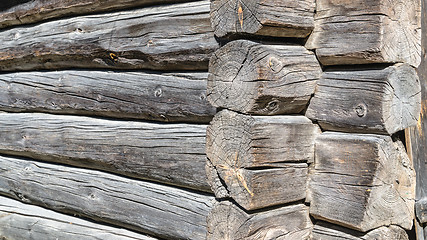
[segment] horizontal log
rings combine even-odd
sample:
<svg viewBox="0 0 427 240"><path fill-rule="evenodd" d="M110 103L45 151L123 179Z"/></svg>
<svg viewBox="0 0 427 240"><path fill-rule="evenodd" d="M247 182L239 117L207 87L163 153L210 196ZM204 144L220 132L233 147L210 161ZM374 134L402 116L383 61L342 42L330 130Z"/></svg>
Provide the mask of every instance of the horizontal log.
<svg viewBox="0 0 427 240"><path fill-rule="evenodd" d="M415 205L416 213L418 219L420 223L424 224L427 223L427 197L422 199L421 199L417 201ZM424 186L418 186L421 187L426 187Z"/></svg>
<svg viewBox="0 0 427 240"><path fill-rule="evenodd" d="M49 19L75 15L81 15L93 13L146 6L150 5L167 3L172 2L182 2L186 0L123 0L119 1L111 0L34 0L7 0L9 1L0 3L0 28L32 23L48 20Z"/></svg>
<svg viewBox="0 0 427 240"><path fill-rule="evenodd" d="M308 239L313 226L309 217L308 211L308 207L302 204L288 206L257 213L247 213L228 201L216 202L208 217L208 233L207 240L228 239L248 239L252 240L259 239L276 239L285 240Z"/></svg>
<svg viewBox="0 0 427 240"><path fill-rule="evenodd" d="M421 56L421 0L375 0L369 1L363 0L347 1L343 4L342 0L318 0L315 21L315 27L313 32L305 46L310 49L316 49L316 54L322 64L327 65L386 63L404 62L416 67L420 64Z"/></svg>
<svg viewBox="0 0 427 240"><path fill-rule="evenodd" d="M410 160L407 155L403 145L400 141L395 142L388 136L361 134L353 134L326 132L316 139L315 161L314 168L311 172L309 189L311 198L310 213L316 218L330 222L359 231L366 232L382 226L397 225L409 230L412 226L414 217L415 173Z"/></svg>
<svg viewBox="0 0 427 240"><path fill-rule="evenodd" d="M178 239L205 239L207 232L206 218L212 206L213 197L162 185L135 180L97 171L37 162L6 157L0 157L0 193L14 198L23 202L43 206L60 212L79 215L85 217L153 235L161 238Z"/></svg>
<svg viewBox="0 0 427 240"><path fill-rule="evenodd" d="M258 209L299 200L305 198L307 175L307 162L314 160L314 140L321 130L309 120L302 116L274 116L270 117L260 116L254 117L236 113L228 110L223 110L215 116L207 130L206 152L208 159L207 170L208 178L214 192L218 198L231 197L242 207L248 210Z"/></svg>
<svg viewBox="0 0 427 240"><path fill-rule="evenodd" d="M323 222L319 222L314 225L313 232L311 238L313 240L335 240L339 239L354 240L371 240L380 239L409 240L408 235L405 230L397 226L393 225L386 227L381 227L365 233L360 232L349 229L344 228L340 226L327 223Z"/></svg>
<svg viewBox="0 0 427 240"><path fill-rule="evenodd" d="M415 70L407 64L398 64L384 69L379 69L326 71L318 82L317 90L306 112L306 116L313 120L317 120L323 129L328 130L350 132L370 133L387 134L391 135L410 126L416 125L420 114L421 104L421 89L420 82Z"/></svg>
<svg viewBox="0 0 427 240"><path fill-rule="evenodd" d="M115 121L73 116L67 116L33 113L0 113L0 153L30 157L38 159L103 170L138 178L151 180L205 191L209 191L210 187L207 182L205 171L205 146L206 126L202 125L176 124L161 124L126 121Z"/></svg>
<svg viewBox="0 0 427 240"><path fill-rule="evenodd" d="M215 39L209 21L209 0L153 7L112 13L70 18L48 22L25 28L14 28L0 32L0 38L3 42L0 46L0 71L11 71L43 69L80 68L146 69L165 70L207 70L208 62L211 53L219 47Z"/></svg>
<svg viewBox="0 0 427 240"><path fill-rule="evenodd" d="M238 40L229 43L214 53L209 64L209 71L207 96L209 101L213 106L232 110L244 113L267 115L290 113L298 113L305 109L315 89L316 81L320 76L322 71L315 55L303 47L294 45L265 45L245 40Z"/></svg>
<svg viewBox="0 0 427 240"><path fill-rule="evenodd" d="M58 239L81 240L116 239L117 240L155 240L155 238L139 234L120 228L100 224L48 210L37 206L21 203L21 202L0 196L0 236L5 239Z"/></svg>
<svg viewBox="0 0 427 240"><path fill-rule="evenodd" d="M261 1L259 0L248 0L244 1L236 0L213 0L211 3L211 20L215 33L219 37L228 37L238 35L258 35L280 37L288 37L305 38L310 34L314 26L314 20L315 0L282 1L268 0Z"/></svg>
<svg viewBox="0 0 427 240"><path fill-rule="evenodd" d="M185 122L208 123L217 110L206 101L206 85L207 73L192 72L188 73L118 72L96 71L55 71L53 72L24 72L4 74L0 75L0 110L17 112L32 111L38 111L54 113L69 114L95 115L119 118L142 119L171 122Z"/></svg>

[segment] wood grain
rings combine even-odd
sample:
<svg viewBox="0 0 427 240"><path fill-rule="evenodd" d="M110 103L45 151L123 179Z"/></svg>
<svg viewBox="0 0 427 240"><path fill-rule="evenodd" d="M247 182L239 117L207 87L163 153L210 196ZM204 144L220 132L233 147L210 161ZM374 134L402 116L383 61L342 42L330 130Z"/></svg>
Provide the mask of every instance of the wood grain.
<svg viewBox="0 0 427 240"><path fill-rule="evenodd" d="M42 160L56 162L89 168L100 169L133 177L161 182L210 192L205 173L205 147L206 125L176 124L161 124L130 121L115 121L84 117L55 115L34 113L0 113L0 153L31 157Z"/></svg>
<svg viewBox="0 0 427 240"><path fill-rule="evenodd" d="M208 178L214 192L218 198L231 197L241 206L248 210L258 209L299 200L305 198L307 175L307 162L314 160L314 140L320 133L320 129L303 116L275 116L271 117L259 116L248 116L227 110L223 110L216 115L207 129L207 136L206 151L208 159L207 170Z"/></svg>
<svg viewBox="0 0 427 240"><path fill-rule="evenodd" d="M97 240L101 239L122 240L155 240L155 238L133 232L123 229L89 221L59 213L47 209L32 205L22 203L12 199L0 196L0 236L5 239L58 239L81 240Z"/></svg>
<svg viewBox="0 0 427 240"><path fill-rule="evenodd" d="M118 118L155 120L165 122L182 122L209 123L216 111L206 100L206 85L207 73L197 72L168 73L150 72L79 71L74 70L70 71L38 72L24 72L0 74L0 110L18 112L38 111L54 113L104 116Z"/></svg>
<svg viewBox="0 0 427 240"><path fill-rule="evenodd" d="M266 45L244 40L237 40L229 43L215 52L210 61L207 96L210 103L215 107L224 108L244 113L267 115L290 113L299 113L305 108L315 90L316 82L320 76L322 71L314 54L301 46L291 45Z"/></svg>
<svg viewBox="0 0 427 240"><path fill-rule="evenodd" d="M311 179L309 187L311 199L310 214L316 218L360 231L365 232L382 226L397 225L408 230L412 228L414 213L415 181L415 172L401 142L393 142L391 138L387 136L364 134L355 134L326 132L316 139L315 165L311 173Z"/></svg>
<svg viewBox="0 0 427 240"><path fill-rule="evenodd" d="M250 240L267 239L286 240L307 239L313 227L308 212L308 207L302 204L293 205L256 213L247 213L228 201L216 202L208 217L208 233L207 240L228 239L245 239Z"/></svg>
<svg viewBox="0 0 427 240"><path fill-rule="evenodd" d="M207 216L212 207L213 197L162 185L135 180L97 171L63 166L0 156L0 191L2 195L6 195L26 203L33 204L49 208L59 212L73 214L93 219L97 221L104 222L167 239L205 239L207 234L206 221Z"/></svg>
<svg viewBox="0 0 427 240"><path fill-rule="evenodd" d="M391 135L410 126L416 125L419 117L421 102L421 92L420 83L415 70L407 64L398 64L390 67L378 69L360 69L336 70L326 71L319 80L317 89L314 97L311 101L306 114L310 119L318 121L323 129L328 130L350 132L371 133L386 134Z"/></svg>
<svg viewBox="0 0 427 240"><path fill-rule="evenodd" d="M310 34L314 26L314 20L315 0L305 0L285 1L267 0L263 1L257 0L213 0L211 3L211 20L215 33L219 37L228 37L238 35L258 35L278 37L288 37L305 38Z"/></svg>
<svg viewBox="0 0 427 240"><path fill-rule="evenodd" d="M420 0L356 0L352 1L342 0L318 0L315 19L315 28L306 45L307 48L316 50L316 54L323 65L337 65L404 62L416 67L420 64L421 54L421 32L420 23L421 7Z"/></svg>
<svg viewBox="0 0 427 240"><path fill-rule="evenodd" d="M209 22L209 1L198 1L194 2L152 7L112 13L70 18L42 23L34 26L14 28L0 32L0 38L3 42L0 46L0 71L75 68L149 69L162 70L207 70L209 57L218 47Z"/></svg>

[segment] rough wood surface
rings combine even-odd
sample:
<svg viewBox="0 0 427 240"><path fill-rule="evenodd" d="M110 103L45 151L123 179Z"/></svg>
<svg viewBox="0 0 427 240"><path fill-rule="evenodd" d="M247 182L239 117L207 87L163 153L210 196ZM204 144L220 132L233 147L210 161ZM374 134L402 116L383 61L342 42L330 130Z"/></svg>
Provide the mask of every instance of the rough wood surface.
<svg viewBox="0 0 427 240"><path fill-rule="evenodd" d="M17 112L30 111L39 111L55 113L94 115L122 118L143 119L170 122L187 122L208 123L217 110L206 101L206 85L207 73L199 73L195 72L183 73L128 72L86 71L56 71L54 72L24 72L4 74L0 75L0 110Z"/></svg>
<svg viewBox="0 0 427 240"><path fill-rule="evenodd" d="M305 197L307 176L307 162L314 160L314 140L320 133L320 129L304 116L274 116L270 117L260 116L254 117L236 113L228 110L223 110L215 116L207 130L207 136L206 151L208 159L207 170L208 178L214 192L218 198L231 197L240 205L247 210L251 210L285 203L303 199Z"/></svg>
<svg viewBox="0 0 427 240"><path fill-rule="evenodd" d="M415 70L410 66L406 64L398 64L384 69L344 70L326 71L318 82L318 86L315 95L311 101L306 114L308 118L318 121L323 129L348 132L375 133L391 135L396 132L417 124L420 111L421 101L421 92L420 83Z"/></svg>
<svg viewBox="0 0 427 240"><path fill-rule="evenodd" d="M0 153L32 157L37 159L105 170L138 178L147 179L206 191L210 189L206 179L205 168L206 157L205 152L206 125L176 124L161 124L127 121L116 121L74 116L67 116L33 113L0 113Z"/></svg>
<svg viewBox="0 0 427 240"><path fill-rule="evenodd" d="M4 239L58 239L81 240L98 240L102 239L121 240L155 240L155 238L150 237L119 228L108 226L59 213L33 205L25 204L9 198L0 197L0 236Z"/></svg>
<svg viewBox="0 0 427 240"><path fill-rule="evenodd" d="M311 197L310 213L316 218L364 232L386 225L398 225L406 229L411 229L414 216L415 174L412 164L405 151L403 144L399 141L395 142L388 136L364 134L353 134L326 132L316 139L315 165L311 175L311 179L309 189Z"/></svg>
<svg viewBox="0 0 427 240"><path fill-rule="evenodd" d="M74 15L81 15L114 10L141 7L156 4L162 4L172 2L182 2L186 0L122 0L120 1L112 0L37 0L9 0L0 3L0 28L25 24L33 23L50 19Z"/></svg>
<svg viewBox="0 0 427 240"><path fill-rule="evenodd" d="M352 1L334 0L317 0L317 10L315 18L315 28L306 45L310 49L316 49L316 53L321 63L327 65L384 63L405 62L416 67L420 64L421 52L421 32L420 23L421 7L420 0L356 0Z"/></svg>
<svg viewBox="0 0 427 240"><path fill-rule="evenodd" d="M408 235L405 230L398 226L392 225L388 227L381 227L365 233L360 232L324 222L319 222L314 225L314 228L310 239L315 240L371 240L409 240Z"/></svg>
<svg viewBox="0 0 427 240"><path fill-rule="evenodd" d="M211 3L211 22L217 36L222 37L227 37L235 35L259 35L279 37L290 37L305 38L310 34L314 26L314 20L315 0L309 0L282 1L272 0L266 0L262 1L258 0L213 0Z"/></svg>
<svg viewBox="0 0 427 240"><path fill-rule="evenodd" d="M205 239L207 232L206 218L212 206L213 197L162 185L135 180L93 170L81 169L12 158L8 157L0 157L0 193L14 198L23 202L43 206L61 212L87 217L98 221L105 222L168 239Z"/></svg>
<svg viewBox="0 0 427 240"><path fill-rule="evenodd" d="M286 240L307 239L313 227L308 212L308 208L304 205L300 204L273 209L268 211L253 213L247 213L229 201L216 202L208 217L208 233L207 240L229 239L242 240L240 239L251 240L265 239Z"/></svg>
<svg viewBox="0 0 427 240"><path fill-rule="evenodd" d="M265 45L245 40L237 40L229 43L215 52L210 61L209 66L208 89L208 99L213 106L245 113L269 115L288 113L299 113L305 108L314 92L317 80L320 76L322 70L314 54L301 46L291 45Z"/></svg>
<svg viewBox="0 0 427 240"><path fill-rule="evenodd" d="M415 206L417 217L420 223L424 224L427 223L427 197L425 197L421 199L417 199ZM417 187L421 188L426 188L425 184ZM423 183L418 183L417 181L417 184L421 184Z"/></svg>
<svg viewBox="0 0 427 240"><path fill-rule="evenodd" d="M152 7L127 11L71 18L43 23L28 27L20 27L0 32L0 71L8 71L42 69L78 68L148 69L165 70L175 70L179 69L192 70L206 70L211 53L219 47L215 39L209 23L209 1L198 1L194 2Z"/></svg>

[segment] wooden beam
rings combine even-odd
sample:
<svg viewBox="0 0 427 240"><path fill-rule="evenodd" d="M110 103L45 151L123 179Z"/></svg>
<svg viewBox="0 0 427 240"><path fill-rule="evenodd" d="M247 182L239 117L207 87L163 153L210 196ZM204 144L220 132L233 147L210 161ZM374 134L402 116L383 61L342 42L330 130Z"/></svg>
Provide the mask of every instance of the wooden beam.
<svg viewBox="0 0 427 240"><path fill-rule="evenodd" d="M418 221L423 224L427 223L427 197L424 197L426 198L418 199L415 205L415 208ZM417 186L420 188L425 188L425 186Z"/></svg>
<svg viewBox="0 0 427 240"><path fill-rule="evenodd" d="M205 191L209 191L210 187L207 182L205 171L205 147L206 125L176 124L162 124L126 121L116 121L74 116L67 116L32 113L0 113L0 153L30 157L43 160L103 170L143 179L147 179Z"/></svg>
<svg viewBox="0 0 427 240"><path fill-rule="evenodd" d="M172 2L182 2L186 0L123 0L119 1L111 0L36 0L7 0L9 1L0 3L0 28L14 26L39 22L54 18L78 15L83 15L93 13L133 8L158 4L162 4Z"/></svg>
<svg viewBox="0 0 427 240"><path fill-rule="evenodd" d="M208 217L208 231L207 240L228 239L308 239L312 228L312 224L308 212L308 207L302 204L293 205L255 213L247 213L229 201L216 202Z"/></svg>
<svg viewBox="0 0 427 240"><path fill-rule="evenodd" d="M305 117L301 116L275 116L271 117L259 116L254 117L236 113L228 110L223 110L215 116L207 130L207 136L206 151L208 159L207 172L212 189L218 198L229 197L233 198L239 205L248 210L263 208L299 200L305 198L307 175L307 163L314 160L314 140L320 133L320 129Z"/></svg>
<svg viewBox="0 0 427 240"><path fill-rule="evenodd" d="M316 139L315 161L314 168L311 172L311 179L309 187L311 199L310 212L315 218L333 223L363 232L366 232L385 225L397 225L408 230L412 228L414 216L415 172L401 142L393 142L389 136L326 132Z"/></svg>
<svg viewBox="0 0 427 240"><path fill-rule="evenodd" d="M303 0L287 2L281 2L273 0L259 1L261 0L213 0L211 3L211 20L215 33L219 37L228 37L238 35L258 35L278 37L288 37L305 38L311 33L314 23L315 0Z"/></svg>
<svg viewBox="0 0 427 240"><path fill-rule="evenodd" d="M207 70L209 57L219 46L214 37L209 20L209 0L186 3L158 6L112 13L70 18L48 22L24 28L14 28L0 32L0 38L3 42L0 46L0 71L14 71L44 69L82 68L145 69L166 70Z"/></svg>
<svg viewBox="0 0 427 240"><path fill-rule="evenodd" d="M378 69L364 69L336 70L326 71L322 76L318 84L317 90L314 97L311 101L306 114L310 119L318 121L322 129L335 131L369 133L374 133L391 135L410 126L416 125L420 113L421 97L421 91L419 79L414 68L406 64L398 64L390 67Z"/></svg>
<svg viewBox="0 0 427 240"><path fill-rule="evenodd" d="M421 0L374 0L370 1L362 0L347 1L337 0L318 0L315 21L315 28L306 45L307 48L316 50L316 54L323 65L345 65L379 63L389 63L404 62L416 67L420 64L421 42L420 16L421 12Z"/></svg>
<svg viewBox="0 0 427 240"><path fill-rule="evenodd" d="M5 239L58 239L81 240L109 239L132 240L155 240L155 238L133 232L120 228L105 225L89 221L59 213L47 209L32 205L22 203L12 199L0 196L0 235Z"/></svg>
<svg viewBox="0 0 427 240"><path fill-rule="evenodd" d="M135 180L97 171L63 166L7 157L0 156L0 193L24 202L42 206L57 211L85 217L153 235L161 238L178 239L205 239L207 234L206 219L208 214L212 207L213 197L162 185Z"/></svg>
<svg viewBox="0 0 427 240"><path fill-rule="evenodd" d="M322 71L314 54L301 46L291 45L265 45L245 40L238 40L229 43L214 53L210 61L208 83L208 99L214 107L225 108L239 112L245 113L267 115L290 113L299 113L305 108L315 90L316 82L320 76Z"/></svg>
<svg viewBox="0 0 427 240"><path fill-rule="evenodd" d="M132 119L143 119L170 122L184 122L209 123L216 111L206 100L206 85L207 73L190 72L186 73L123 72L101 71L77 71L31 72L8 73L0 75L0 110L16 112L37 111L66 114L92 115Z"/></svg>

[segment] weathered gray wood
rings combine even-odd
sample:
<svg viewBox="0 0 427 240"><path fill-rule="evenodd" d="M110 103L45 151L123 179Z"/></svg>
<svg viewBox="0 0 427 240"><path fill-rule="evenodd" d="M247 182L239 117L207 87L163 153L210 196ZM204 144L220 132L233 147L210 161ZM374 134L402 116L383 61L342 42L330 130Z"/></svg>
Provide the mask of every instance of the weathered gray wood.
<svg viewBox="0 0 427 240"><path fill-rule="evenodd" d="M38 159L110 171L138 178L147 179L206 191L210 189L206 179L205 168L206 157L205 152L206 125L174 124L161 124L127 121L115 121L73 116L67 116L33 113L0 113L0 153L32 157Z"/></svg>
<svg viewBox="0 0 427 240"><path fill-rule="evenodd" d="M274 116L270 117L258 116L254 117L236 113L228 110L223 110L215 116L207 130L206 152L208 159L207 170L208 178L214 192L218 198L231 197L240 205L247 210L251 210L291 202L305 198L307 175L307 162L314 159L314 140L320 133L320 129L304 116Z"/></svg>
<svg viewBox="0 0 427 240"><path fill-rule="evenodd" d="M25 24L33 23L46 20L48 19L74 15L81 15L99 12L138 7L156 4L162 4L172 2L182 2L186 0L123 0L119 1L113 0L17 0L7 0L7 2L0 3L0 28Z"/></svg>
<svg viewBox="0 0 427 240"><path fill-rule="evenodd" d="M315 28L306 45L310 49L316 49L316 53L321 63L327 65L386 63L405 62L416 67L420 64L421 50L421 38L420 19L421 7L420 0L356 0L352 1L346 0L318 0L315 21Z"/></svg>
<svg viewBox="0 0 427 240"><path fill-rule="evenodd" d="M212 206L213 197L162 185L135 180L93 170L81 169L12 158L8 157L0 157L0 194L12 197L21 201L46 207L61 212L79 215L100 221L151 234L161 238L176 239L205 239L207 232L206 218Z"/></svg>
<svg viewBox="0 0 427 240"><path fill-rule="evenodd" d="M28 111L39 111L55 113L94 115L122 118L144 119L171 122L189 122L208 123L217 110L206 101L206 85L207 73L199 73L195 72L185 73L124 72L90 71L56 71L54 72L24 72L5 74L0 75L0 110L17 112Z"/></svg>
<svg viewBox="0 0 427 240"><path fill-rule="evenodd" d="M21 202L0 196L0 236L4 239L57 239L80 240L97 240L101 239L122 240L155 240L155 238L139 234L119 228L108 226L74 217L62 214L36 206L22 203Z"/></svg>
<svg viewBox="0 0 427 240"><path fill-rule="evenodd" d="M302 204L293 205L256 213L247 213L229 201L216 202L208 217L208 233L207 240L230 239L243 239L250 240L267 239L286 240L307 239L313 227L308 212L308 207Z"/></svg>
<svg viewBox="0 0 427 240"><path fill-rule="evenodd" d="M392 225L388 227L381 227L365 233L360 232L324 222L319 222L314 225L314 227L312 235L310 239L315 240L343 240L341 239L350 240L381 240L379 239L388 240L409 240L408 235L405 230L398 226Z"/></svg>
<svg viewBox="0 0 427 240"><path fill-rule="evenodd" d="M419 117L421 102L421 91L419 79L414 69L406 64L398 64L384 69L362 70L352 70L326 71L318 83L317 90L314 97L311 101L306 114L310 119L317 120L323 129L348 132L354 132L388 134L390 135L407 127L416 125Z"/></svg>
<svg viewBox="0 0 427 240"><path fill-rule="evenodd" d="M417 217L420 223L423 224L427 223L427 197L420 199L417 200L415 206ZM427 186L422 185L417 187L421 188L425 188ZM422 184L422 182L420 183L417 182L417 184Z"/></svg>
<svg viewBox="0 0 427 240"><path fill-rule="evenodd" d="M198 1L196 2L159 6L127 11L71 18L44 23L30 27L20 27L0 32L0 70L7 71L42 69L77 68L147 69L172 70L180 69L191 70L206 70L211 53L217 49L218 45L209 24L209 1Z"/></svg>
<svg viewBox="0 0 427 240"><path fill-rule="evenodd" d="M321 74L321 68L314 54L301 46L291 45L265 45L245 40L237 40L229 43L214 53L209 64L208 91L208 99L213 106L245 113L269 115L288 113L299 113L305 108L314 92L317 80Z"/></svg>
<svg viewBox="0 0 427 240"><path fill-rule="evenodd" d="M309 189L311 197L310 213L316 218L364 232L386 225L398 225L406 229L411 229L414 216L415 174L412 164L405 151L403 144L399 141L395 142L388 136L364 134L354 134L326 132L316 139L315 164L314 168L311 172L311 179Z"/></svg>
<svg viewBox="0 0 427 240"><path fill-rule="evenodd" d="M279 37L290 37L305 38L310 34L314 26L314 20L315 0L309 0L284 1L268 0L264 1L256 0L213 0L211 3L211 22L217 36L222 37L227 37L235 35L259 35Z"/></svg>

